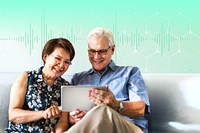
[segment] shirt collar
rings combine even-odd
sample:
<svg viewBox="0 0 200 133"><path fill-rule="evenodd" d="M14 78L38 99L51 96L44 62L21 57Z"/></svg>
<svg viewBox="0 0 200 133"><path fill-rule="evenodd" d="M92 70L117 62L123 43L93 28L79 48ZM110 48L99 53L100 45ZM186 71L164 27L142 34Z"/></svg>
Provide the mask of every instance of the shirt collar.
<svg viewBox="0 0 200 133"><path fill-rule="evenodd" d="M109 67L112 71L115 71L116 67L116 65L112 59L111 61L105 69L106 70L102 73L106 73L104 72L108 71ZM97 71L93 68L91 68L88 73L88 74L97 73L99 71Z"/></svg>
<svg viewBox="0 0 200 133"><path fill-rule="evenodd" d="M110 66L111 70L115 71L116 69L116 65L113 60L112 60L108 66L109 68Z"/></svg>

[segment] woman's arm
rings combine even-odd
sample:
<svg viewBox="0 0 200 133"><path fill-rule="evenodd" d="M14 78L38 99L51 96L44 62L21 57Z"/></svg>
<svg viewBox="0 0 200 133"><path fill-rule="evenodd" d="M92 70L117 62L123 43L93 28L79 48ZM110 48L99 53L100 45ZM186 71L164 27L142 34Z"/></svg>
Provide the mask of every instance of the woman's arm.
<svg viewBox="0 0 200 133"><path fill-rule="evenodd" d="M22 109L25 101L25 97L27 90L28 81L28 77L27 72L24 72L18 77L12 86L10 96L9 114L9 120L15 123L26 123L38 120L43 118L43 111L32 111L24 110Z"/></svg>

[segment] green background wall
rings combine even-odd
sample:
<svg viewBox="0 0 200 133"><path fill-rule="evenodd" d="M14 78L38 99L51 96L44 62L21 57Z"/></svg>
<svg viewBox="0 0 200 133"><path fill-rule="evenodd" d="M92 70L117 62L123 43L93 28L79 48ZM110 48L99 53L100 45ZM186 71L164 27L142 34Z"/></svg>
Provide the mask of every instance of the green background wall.
<svg viewBox="0 0 200 133"><path fill-rule="evenodd" d="M113 59L118 65L128 65L137 66L145 73L200 73L200 65L199 61L200 57L200 0L81 0L24 0L0 0L0 57L1 63L0 68L0 72L20 72L26 70L32 70L42 65L41 56L41 50L46 41L55 37L66 37L74 44L76 51L76 57L69 69L68 74L88 69L90 66L87 56L87 45L86 38L89 31L95 27L105 27L113 31L115 39L116 49Z"/></svg>

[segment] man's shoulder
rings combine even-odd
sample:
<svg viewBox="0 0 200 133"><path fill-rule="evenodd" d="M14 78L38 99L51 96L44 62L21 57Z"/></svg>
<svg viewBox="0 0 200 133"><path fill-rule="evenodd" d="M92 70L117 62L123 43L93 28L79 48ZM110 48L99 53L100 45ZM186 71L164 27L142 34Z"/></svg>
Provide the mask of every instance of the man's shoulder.
<svg viewBox="0 0 200 133"><path fill-rule="evenodd" d="M135 75L139 74L140 76L141 72L139 68L140 67L135 66L117 66L114 71L116 73L124 75L130 75L128 76Z"/></svg>
<svg viewBox="0 0 200 133"><path fill-rule="evenodd" d="M87 78L86 77L90 74L90 70L86 71L85 71L74 73L74 75L73 75L70 83L74 85L76 85L80 84L80 82L84 81L82 80L86 81Z"/></svg>
<svg viewBox="0 0 200 133"><path fill-rule="evenodd" d="M134 71L138 71L139 69L139 67L135 66L117 66L115 67L119 70L125 70Z"/></svg>

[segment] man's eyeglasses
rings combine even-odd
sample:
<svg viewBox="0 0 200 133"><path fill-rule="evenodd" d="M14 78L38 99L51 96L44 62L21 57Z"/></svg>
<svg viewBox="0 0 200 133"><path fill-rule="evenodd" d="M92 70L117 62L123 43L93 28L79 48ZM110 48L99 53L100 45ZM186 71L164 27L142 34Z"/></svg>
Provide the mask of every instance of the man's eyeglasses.
<svg viewBox="0 0 200 133"><path fill-rule="evenodd" d="M97 50L91 49L89 49L88 52L90 56L93 56L97 53L102 56L103 55L105 55L110 48L110 47L106 49L102 49L95 51Z"/></svg>
<svg viewBox="0 0 200 133"><path fill-rule="evenodd" d="M72 64L70 60L64 60L60 57L58 56L50 55L54 57L54 61L55 60L58 62L62 62L63 61L66 66L68 66Z"/></svg>

